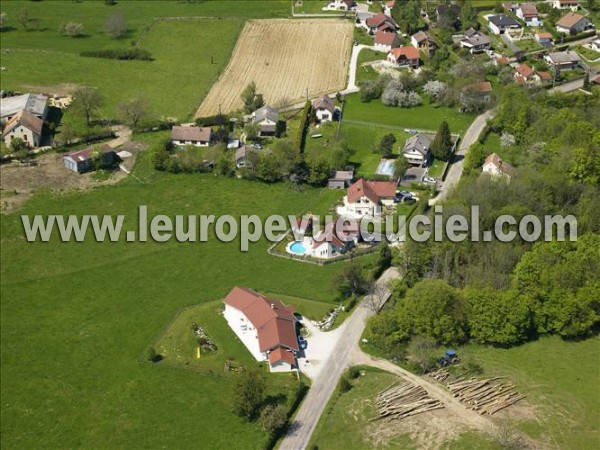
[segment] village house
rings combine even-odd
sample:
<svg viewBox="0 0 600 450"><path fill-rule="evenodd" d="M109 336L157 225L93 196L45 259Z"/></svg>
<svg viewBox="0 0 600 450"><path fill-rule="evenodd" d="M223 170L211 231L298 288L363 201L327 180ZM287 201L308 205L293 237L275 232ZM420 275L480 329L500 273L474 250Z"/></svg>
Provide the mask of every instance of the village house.
<svg viewBox="0 0 600 450"><path fill-rule="evenodd" d="M510 17L503 14L488 17L489 22L488 27L493 34L500 35L505 33L510 30L519 30L523 27L514 19Z"/></svg>
<svg viewBox="0 0 600 450"><path fill-rule="evenodd" d="M577 53L573 51L565 51L563 52L556 52L550 53L544 57L545 61L550 65L553 70L564 70L573 69L579 66L581 59Z"/></svg>
<svg viewBox="0 0 600 450"><path fill-rule="evenodd" d="M299 347L297 335L297 319L294 314L294 308L290 306L285 306L281 301L268 298L248 288L234 287L224 299L225 308L223 314L229 326L244 344L257 361L268 361L270 372L287 372L297 370L298 366L296 356L299 351Z"/></svg>
<svg viewBox="0 0 600 450"><path fill-rule="evenodd" d="M0 123L3 125L9 121L13 117L19 113L25 111L37 117L43 121L46 120L48 111L48 97L40 94L29 93L21 95L9 97L4 97L0 99Z"/></svg>
<svg viewBox="0 0 600 450"><path fill-rule="evenodd" d="M566 9L573 11L571 12L576 12L579 8L580 4L580 0L554 0L551 6L555 9L568 10Z"/></svg>
<svg viewBox="0 0 600 450"><path fill-rule="evenodd" d="M395 4L395 0L387 0L383 6L383 11L387 16L391 17L392 13L392 9L394 8Z"/></svg>
<svg viewBox="0 0 600 450"><path fill-rule="evenodd" d="M518 9L519 9L519 4L510 2L503 2L502 5L503 9L511 13L516 14Z"/></svg>
<svg viewBox="0 0 600 450"><path fill-rule="evenodd" d="M327 9L331 10L348 11L356 9L356 2L353 0L334 0L329 3L326 8Z"/></svg>
<svg viewBox="0 0 600 450"><path fill-rule="evenodd" d="M326 122L333 121L337 114L334 100L327 96L323 96L323 97L313 100L312 105L316 117L319 122Z"/></svg>
<svg viewBox="0 0 600 450"><path fill-rule="evenodd" d="M534 37L537 42L544 47L548 48L552 46L553 40L552 34L548 32L537 32Z"/></svg>
<svg viewBox="0 0 600 450"><path fill-rule="evenodd" d="M419 133L407 139L403 148L403 155L411 165L416 165L422 167L426 166L430 158L430 148L432 141L427 135Z"/></svg>
<svg viewBox="0 0 600 450"><path fill-rule="evenodd" d="M235 153L235 164L238 169L246 167L252 167L252 163L248 157L250 153L257 154L259 150L247 145L243 145L237 149Z"/></svg>
<svg viewBox="0 0 600 450"><path fill-rule="evenodd" d="M420 55L419 50L411 46L405 46L393 49L388 53L387 60L392 63L399 67L406 66L416 70L419 66L419 61Z"/></svg>
<svg viewBox="0 0 600 450"><path fill-rule="evenodd" d="M510 60L508 57L504 56L497 56L493 61L494 65L501 67L502 67L506 66L510 64Z"/></svg>
<svg viewBox="0 0 600 450"><path fill-rule="evenodd" d="M482 168L482 172L489 174L493 177L503 177L509 179L515 175L516 169L511 165L503 161L496 153L492 153L486 158Z"/></svg>
<svg viewBox="0 0 600 450"><path fill-rule="evenodd" d="M371 34L375 34L378 30L384 32L396 32L398 26L392 18L382 13L379 13L367 19L365 23L367 28Z"/></svg>
<svg viewBox="0 0 600 450"><path fill-rule="evenodd" d="M212 136L212 132L210 127L184 126L173 126L171 133L171 142L175 145L183 146L184 145L191 145L199 147L205 147L210 145Z"/></svg>
<svg viewBox="0 0 600 450"><path fill-rule="evenodd" d="M393 49L399 47L400 41L397 33L391 33L382 31L378 31L375 35L374 44L375 50L385 52L389 52Z"/></svg>
<svg viewBox="0 0 600 450"><path fill-rule="evenodd" d="M276 108L266 105L254 111L251 115L245 117L246 121L258 125L259 129L259 136L263 137L276 135L277 130L278 112Z"/></svg>
<svg viewBox="0 0 600 450"><path fill-rule="evenodd" d="M526 64L518 64L515 69L514 78L517 83L521 84L536 85L540 84L542 80L533 68Z"/></svg>
<svg viewBox="0 0 600 450"><path fill-rule="evenodd" d="M483 103L489 103L492 98L492 84L488 81L483 81L479 82L473 83L464 87L460 93L461 101L469 101L475 99Z"/></svg>
<svg viewBox="0 0 600 450"><path fill-rule="evenodd" d="M543 22L539 19L537 9L535 5L530 3L524 3L519 6L516 12L517 17L525 22L527 26L532 27L539 27L543 26Z"/></svg>
<svg viewBox="0 0 600 450"><path fill-rule="evenodd" d="M431 36L426 33L422 31L418 31L418 32L411 36L411 42L414 47L432 56L436 49L437 49L437 45L435 41Z"/></svg>
<svg viewBox="0 0 600 450"><path fill-rule="evenodd" d="M381 217L384 206L393 206L396 195L396 184L391 181L377 181L365 180L361 178L349 187L346 195L343 199L343 207L337 211L342 215L348 215L352 217Z"/></svg>
<svg viewBox="0 0 600 450"><path fill-rule="evenodd" d="M589 44L589 48L597 52L600 52L600 38L596 38Z"/></svg>
<svg viewBox="0 0 600 450"><path fill-rule="evenodd" d="M65 167L70 170L77 173L82 173L93 170L98 159L101 158L101 162L104 167L111 165L116 161L117 156L113 149L109 145L105 144L96 149L93 147L89 147L82 150L70 153L63 156L63 162Z"/></svg>
<svg viewBox="0 0 600 450"><path fill-rule="evenodd" d="M561 33L572 35L582 32L588 29L593 28L593 25L588 18L582 15L573 12L569 12L559 20L556 23L556 30Z"/></svg>
<svg viewBox="0 0 600 450"><path fill-rule="evenodd" d="M7 147L10 147L13 139L21 139L27 147L32 148L39 147L41 142L43 129L43 120L26 110L22 110L10 118L4 127L3 132L4 141Z"/></svg>
<svg viewBox="0 0 600 450"><path fill-rule="evenodd" d="M340 218L335 222L328 223L323 230L313 240L310 254L314 257L323 259L335 257L343 254L355 247L358 242L360 234L358 224L355 220L345 220L346 224L342 223L339 226L339 231L336 231L336 223L344 222L344 218Z"/></svg>
<svg viewBox="0 0 600 450"><path fill-rule="evenodd" d="M482 52L491 48L491 39L486 35L472 28L471 28L465 32L465 36L460 42L461 47L469 49L471 53L478 53Z"/></svg>
<svg viewBox="0 0 600 450"><path fill-rule="evenodd" d="M354 170L347 170L343 171L335 171L334 175L328 180L328 188L333 189L346 189L352 182L354 174Z"/></svg>

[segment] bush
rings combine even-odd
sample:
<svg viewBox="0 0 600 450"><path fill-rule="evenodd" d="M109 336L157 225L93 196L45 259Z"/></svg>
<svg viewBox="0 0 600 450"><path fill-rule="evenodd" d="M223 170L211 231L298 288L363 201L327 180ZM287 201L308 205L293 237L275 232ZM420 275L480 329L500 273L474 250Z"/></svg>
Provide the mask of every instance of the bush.
<svg viewBox="0 0 600 450"><path fill-rule="evenodd" d="M147 50L136 48L130 49L114 49L82 51L79 56L121 60L133 60L152 61L154 60L150 52Z"/></svg>
<svg viewBox="0 0 600 450"><path fill-rule="evenodd" d="M301 113L300 122L298 133L296 137L295 146L299 152L303 151L305 144L306 136L308 131L310 116L311 118L312 107L311 102L307 101Z"/></svg>
<svg viewBox="0 0 600 450"><path fill-rule="evenodd" d="M339 388L340 392L341 393L345 393L351 390L352 389L352 385L346 375L344 375L340 380Z"/></svg>
<svg viewBox="0 0 600 450"><path fill-rule="evenodd" d="M222 114L218 114L212 116L200 117L195 120L196 126L223 126L229 122L229 116Z"/></svg>

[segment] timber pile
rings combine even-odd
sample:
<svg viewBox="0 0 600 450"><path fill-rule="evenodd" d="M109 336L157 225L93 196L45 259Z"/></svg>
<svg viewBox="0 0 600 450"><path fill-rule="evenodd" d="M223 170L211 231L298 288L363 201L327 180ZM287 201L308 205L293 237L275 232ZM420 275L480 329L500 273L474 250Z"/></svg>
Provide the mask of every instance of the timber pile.
<svg viewBox="0 0 600 450"><path fill-rule="evenodd" d="M389 420L396 419L400 419L419 414L429 411L445 407L440 401L429 396L425 389L409 382L403 382L394 384L380 392L377 396L376 402L379 412L379 419L384 419Z"/></svg>
<svg viewBox="0 0 600 450"><path fill-rule="evenodd" d="M428 373L428 376L439 382L441 382L445 381L449 378L450 374L447 369L439 369L435 371Z"/></svg>
<svg viewBox="0 0 600 450"><path fill-rule="evenodd" d="M449 389L453 396L457 398L468 407L482 414L492 415L505 408L523 399L525 396L514 391L514 385L510 384L493 383L502 377L495 378L479 380L474 377L468 380L460 379L455 380L447 384L447 388Z"/></svg>

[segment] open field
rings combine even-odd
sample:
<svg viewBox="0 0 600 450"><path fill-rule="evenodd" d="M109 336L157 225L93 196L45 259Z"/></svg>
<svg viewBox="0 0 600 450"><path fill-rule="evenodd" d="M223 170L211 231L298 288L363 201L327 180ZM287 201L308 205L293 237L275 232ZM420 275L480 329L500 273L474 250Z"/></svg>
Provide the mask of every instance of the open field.
<svg viewBox="0 0 600 450"><path fill-rule="evenodd" d="M280 292L330 303L334 297L331 280L342 266L313 266L268 256L266 239L254 244L246 254L239 251L239 243L221 243L211 234L206 243L95 243L92 238L80 243L25 243L19 215L13 214L1 217L1 328L2 448L190 448L198 445L198 437L209 448L256 448L264 446L267 436L256 423L247 423L230 413L231 381L181 369L143 363L138 360L181 306L218 301L235 285L248 286L264 292ZM137 221L137 205L146 204L152 214L244 214L299 213L309 210L322 214L339 198L340 192L313 189L295 190L284 184L275 185L203 175L171 175L153 171L148 153L141 152L134 173L139 180L130 177L113 186L57 194L47 191L36 194L21 208L20 214L126 214L125 229L132 229ZM148 144L164 136L164 132L135 138ZM222 350L238 354L227 340Z"/></svg>
<svg viewBox="0 0 600 450"><path fill-rule="evenodd" d="M242 31L225 72L211 89L196 113L196 117L208 116L223 112L229 112L243 107L240 95L244 88L253 81L256 83L258 92L263 94L267 104L278 106L291 105L308 97L313 98L325 93L343 89L346 81L352 37L352 24L344 20L326 19L317 20L277 20L248 22Z"/></svg>

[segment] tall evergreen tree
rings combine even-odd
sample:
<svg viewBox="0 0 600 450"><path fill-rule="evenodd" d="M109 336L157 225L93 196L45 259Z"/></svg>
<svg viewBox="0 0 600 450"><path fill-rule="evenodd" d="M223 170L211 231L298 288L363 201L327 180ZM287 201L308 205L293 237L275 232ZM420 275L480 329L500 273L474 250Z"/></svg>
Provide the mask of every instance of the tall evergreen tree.
<svg viewBox="0 0 600 450"><path fill-rule="evenodd" d="M444 161L448 161L451 155L452 145L452 139L449 127L447 121L443 121L440 125L439 129L433 142L431 148L432 153L435 158Z"/></svg>

